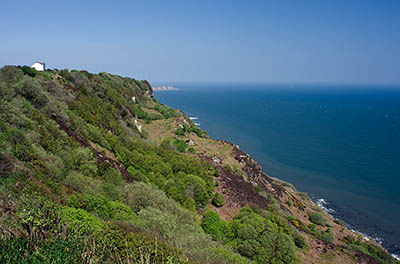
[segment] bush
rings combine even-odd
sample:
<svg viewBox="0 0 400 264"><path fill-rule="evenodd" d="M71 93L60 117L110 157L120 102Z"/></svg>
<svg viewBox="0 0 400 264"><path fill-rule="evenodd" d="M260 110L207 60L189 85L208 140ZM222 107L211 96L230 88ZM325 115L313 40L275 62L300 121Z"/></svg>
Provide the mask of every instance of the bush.
<svg viewBox="0 0 400 264"><path fill-rule="evenodd" d="M334 223L339 224L337 225L345 226L345 222L339 219L334 219Z"/></svg>
<svg viewBox="0 0 400 264"><path fill-rule="evenodd" d="M196 203L197 207L202 207L206 206L210 197L210 196L207 190L207 185L205 181L201 178L195 175L188 174L185 179L186 191L186 192L189 197L193 198Z"/></svg>
<svg viewBox="0 0 400 264"><path fill-rule="evenodd" d="M264 217L248 207L243 207L231 223L231 227L234 240L237 245L238 252L243 255L258 263L292 263L295 259L295 246L292 237L288 235L291 234L291 229L286 220L274 213L268 212L261 212L267 216Z"/></svg>
<svg viewBox="0 0 400 264"><path fill-rule="evenodd" d="M183 128L178 128L175 130L175 134L179 136L184 136L185 134L185 132Z"/></svg>
<svg viewBox="0 0 400 264"><path fill-rule="evenodd" d="M144 221L144 226L158 236L168 241L170 239L174 236L177 225L177 217L167 212L163 212L158 209L150 207L148 207L141 210L138 214L140 221Z"/></svg>
<svg viewBox="0 0 400 264"><path fill-rule="evenodd" d="M47 264L54 263L66 264L73 263L86 263L85 259L82 258L83 249L83 245L80 241L59 239L55 240L38 240L34 239L10 237L5 239L0 239L0 263L43 263Z"/></svg>
<svg viewBox="0 0 400 264"><path fill-rule="evenodd" d="M176 145L176 150L179 152L185 152L186 150L187 145L185 141L178 139L177 138L174 142L175 147Z"/></svg>
<svg viewBox="0 0 400 264"><path fill-rule="evenodd" d="M195 212L196 208L196 206L195 201L191 198L187 198L187 199L183 205L184 208L189 210L193 212Z"/></svg>
<svg viewBox="0 0 400 264"><path fill-rule="evenodd" d="M319 213L314 213L310 215L309 218L310 221L315 224L318 225L324 226L326 222L326 219Z"/></svg>
<svg viewBox="0 0 400 264"><path fill-rule="evenodd" d="M74 169L80 171L83 175L93 177L97 175L98 171L97 165L97 161L94 157L93 152L89 149L91 148L78 148L73 151L73 152L71 156L72 160L72 169Z"/></svg>
<svg viewBox="0 0 400 264"><path fill-rule="evenodd" d="M20 199L18 206L17 216L22 226L27 232L29 234L36 233L40 233L43 235L48 232L52 232L56 230L61 220L59 212L59 205L41 196L37 193L33 193L32 195L23 195Z"/></svg>
<svg viewBox="0 0 400 264"><path fill-rule="evenodd" d="M219 207L223 206L224 202L224 196L221 194L217 192L214 195L214 196L212 200L212 204L217 207Z"/></svg>
<svg viewBox="0 0 400 264"><path fill-rule="evenodd" d="M17 85L16 90L17 92L29 101L36 107L41 107L47 104L49 100L48 99L47 97L43 92L41 88L37 82L30 80L25 80Z"/></svg>
<svg viewBox="0 0 400 264"><path fill-rule="evenodd" d="M333 243L334 239L333 235L331 233L323 232L319 232L321 233L317 236L322 240L330 243Z"/></svg>
<svg viewBox="0 0 400 264"><path fill-rule="evenodd" d="M101 181L87 176L85 176L80 173L76 171L70 171L66 177L64 181L64 184L73 189L77 190L81 192L90 193L96 193L101 191Z"/></svg>
<svg viewBox="0 0 400 264"><path fill-rule="evenodd" d="M218 240L222 240L227 234L228 229L227 226L226 222L222 221L217 213L213 211L206 211L203 215L201 226L206 233L211 234L214 238Z"/></svg>
<svg viewBox="0 0 400 264"><path fill-rule="evenodd" d="M34 76L38 73L37 72L35 69L25 65L26 66L22 66L21 69L23 72L25 74L31 77L36 77Z"/></svg>
<svg viewBox="0 0 400 264"><path fill-rule="evenodd" d="M375 245L368 242L363 242L359 239L357 239L350 235L347 235L345 238L348 247L354 250L363 252L377 259L380 263L386 264L390 264L399 263L394 261L393 257L386 253L385 250L380 247Z"/></svg>
<svg viewBox="0 0 400 264"><path fill-rule="evenodd" d="M256 262L260 263L283 264L288 263L292 263L296 258L296 254L295 247L293 242L288 235L280 233L264 232L258 239L262 246L257 250L257 254L253 258Z"/></svg>
<svg viewBox="0 0 400 264"><path fill-rule="evenodd" d="M98 218L93 216L88 212L82 209L78 209L69 207L65 207L61 210L64 216L64 220L66 224L67 230L71 233L77 236L84 235L92 235L100 232L104 229L104 225L102 223Z"/></svg>
<svg viewBox="0 0 400 264"><path fill-rule="evenodd" d="M177 216L179 223L183 223L192 224L195 222L195 218L192 213L182 208L173 200L168 198L164 192L156 188L155 186L143 183L138 182L136 183L130 184L124 187L123 192L125 199L126 203L134 212L138 212L143 209L149 207L157 208L161 211L169 212L173 215Z"/></svg>
<svg viewBox="0 0 400 264"><path fill-rule="evenodd" d="M293 239L296 246L296 247L301 248L303 249L307 247L307 244L305 238L298 232L294 232L293 235Z"/></svg>

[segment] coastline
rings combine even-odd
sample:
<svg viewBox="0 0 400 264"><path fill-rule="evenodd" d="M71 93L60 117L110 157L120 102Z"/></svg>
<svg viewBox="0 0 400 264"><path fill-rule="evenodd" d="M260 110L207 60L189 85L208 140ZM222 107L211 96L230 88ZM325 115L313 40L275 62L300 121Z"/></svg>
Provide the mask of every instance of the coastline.
<svg viewBox="0 0 400 264"><path fill-rule="evenodd" d="M377 243L388 252L391 256L397 260L400 260L400 256L398 254L391 252L388 248L384 246L384 239L377 236L372 236L366 233L364 233L358 230L357 226L354 226L342 219L337 217L338 212L334 209L329 207L329 202L324 198L318 197L318 198L307 193L310 197L315 205L319 207L333 218L338 220L343 221L347 229L353 233L362 237L363 240L367 242L369 241L373 241ZM191 113L191 115L188 115L189 119L193 121L199 120L199 117L195 114ZM239 147L239 146L232 142L218 139L213 140L218 140L229 143L234 146ZM200 123L195 123L195 125L200 127ZM249 157L253 159L252 156L246 153ZM268 172L263 171L267 176ZM302 191L301 189L297 191ZM293 183L288 182L291 184Z"/></svg>
<svg viewBox="0 0 400 264"><path fill-rule="evenodd" d="M344 222L347 228L348 229L354 233L360 235L365 241L369 241L372 240L379 244L384 248L390 253L392 257L400 261L400 255L390 252L388 248L386 248L383 244L384 239L379 237L374 237L362 232L357 230L357 227L354 227L342 219L338 218L335 216L336 210L333 209L328 206L328 202L324 199L323 198L319 198L311 197L316 204L318 206L327 213L329 214L336 219L337 219Z"/></svg>

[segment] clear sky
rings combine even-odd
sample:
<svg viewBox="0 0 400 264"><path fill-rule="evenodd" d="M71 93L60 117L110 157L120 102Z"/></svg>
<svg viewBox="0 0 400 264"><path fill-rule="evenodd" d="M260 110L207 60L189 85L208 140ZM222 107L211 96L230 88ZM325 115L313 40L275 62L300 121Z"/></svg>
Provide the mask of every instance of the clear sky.
<svg viewBox="0 0 400 264"><path fill-rule="evenodd" d="M154 82L166 81L243 82L303 83L400 84L400 1L370 0L324 0L226 1L222 0L144 1L94 1L0 0L0 66L10 64L31 65L35 60L43 61L51 68L87 69L92 72L104 71Z"/></svg>

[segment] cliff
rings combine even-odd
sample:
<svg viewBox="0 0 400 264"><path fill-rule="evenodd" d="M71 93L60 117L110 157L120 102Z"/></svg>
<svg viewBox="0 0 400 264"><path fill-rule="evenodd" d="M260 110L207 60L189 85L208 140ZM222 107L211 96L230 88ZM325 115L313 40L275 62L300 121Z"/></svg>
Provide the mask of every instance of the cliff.
<svg viewBox="0 0 400 264"><path fill-rule="evenodd" d="M297 192L291 184L269 177L255 160L231 143L211 139L183 113L160 103L153 96L153 90L148 82L104 73L92 74L86 71L50 70L38 72L26 67L5 66L0 72L0 263L98 263L349 263L398 263L378 244L364 239L346 228L342 223L320 209L307 195Z"/></svg>

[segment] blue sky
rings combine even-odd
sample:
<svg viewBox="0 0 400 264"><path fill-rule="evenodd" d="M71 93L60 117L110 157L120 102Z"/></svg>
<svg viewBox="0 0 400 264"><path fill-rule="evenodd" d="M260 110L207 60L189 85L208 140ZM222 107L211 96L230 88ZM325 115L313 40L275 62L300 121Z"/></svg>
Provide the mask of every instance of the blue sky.
<svg viewBox="0 0 400 264"><path fill-rule="evenodd" d="M400 84L400 1L370 0L336 1L283 0L269 1L191 1L99 1L18 1L2 0L0 8L0 65L15 64L31 64L37 60L46 62L49 68L87 69L92 72L104 71L154 82L165 81L242 82L292 83L396 84Z"/></svg>

